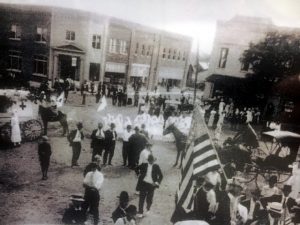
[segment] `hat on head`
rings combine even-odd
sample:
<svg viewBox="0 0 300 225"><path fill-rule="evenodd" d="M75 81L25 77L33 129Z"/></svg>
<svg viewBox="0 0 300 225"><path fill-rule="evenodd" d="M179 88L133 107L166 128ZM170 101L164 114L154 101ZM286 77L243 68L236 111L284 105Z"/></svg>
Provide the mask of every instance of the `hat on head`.
<svg viewBox="0 0 300 225"><path fill-rule="evenodd" d="M268 210L274 213L281 214L282 212L282 204L278 202L270 202L269 204L268 202L267 208Z"/></svg>
<svg viewBox="0 0 300 225"><path fill-rule="evenodd" d="M207 173L204 177L205 182L212 184L214 187L217 183L221 183L221 179L220 174L216 171L211 171Z"/></svg>
<svg viewBox="0 0 300 225"><path fill-rule="evenodd" d="M125 201L129 201L129 197L128 192L124 191L122 191L118 197L120 200L120 201L125 202Z"/></svg>
<svg viewBox="0 0 300 225"><path fill-rule="evenodd" d="M284 184L283 189L281 190L286 191L292 191L292 186L288 184Z"/></svg>
<svg viewBox="0 0 300 225"><path fill-rule="evenodd" d="M84 199L82 195L80 194L73 194L72 196L71 194L70 200L78 202L84 202Z"/></svg>
<svg viewBox="0 0 300 225"><path fill-rule="evenodd" d="M82 129L83 126L82 122L78 122L77 125L77 127L81 127Z"/></svg>
<svg viewBox="0 0 300 225"><path fill-rule="evenodd" d="M46 140L46 141L50 139L45 135L43 137L42 135L42 140Z"/></svg>
<svg viewBox="0 0 300 225"><path fill-rule="evenodd" d="M139 131L139 127L137 126L135 126L134 130L137 131Z"/></svg>
<svg viewBox="0 0 300 225"><path fill-rule="evenodd" d="M103 158L99 155L97 153L94 157L94 159L101 160Z"/></svg>

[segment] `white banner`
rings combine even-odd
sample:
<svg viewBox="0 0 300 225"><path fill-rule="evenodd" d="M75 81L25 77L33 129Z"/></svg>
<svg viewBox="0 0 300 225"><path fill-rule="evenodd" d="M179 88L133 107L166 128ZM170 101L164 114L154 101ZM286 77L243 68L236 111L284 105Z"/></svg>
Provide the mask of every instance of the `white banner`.
<svg viewBox="0 0 300 225"><path fill-rule="evenodd" d="M126 64L122 63L107 62L106 64L105 71L108 72L122 73L126 73Z"/></svg>

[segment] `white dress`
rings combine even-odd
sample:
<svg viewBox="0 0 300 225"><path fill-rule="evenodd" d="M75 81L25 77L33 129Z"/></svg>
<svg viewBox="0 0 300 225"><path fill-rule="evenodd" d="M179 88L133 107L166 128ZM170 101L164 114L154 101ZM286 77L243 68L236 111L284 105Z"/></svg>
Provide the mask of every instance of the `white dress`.
<svg viewBox="0 0 300 225"><path fill-rule="evenodd" d="M214 110L213 109L210 113L210 115L208 123L208 127L212 127L214 122L216 111Z"/></svg>
<svg viewBox="0 0 300 225"><path fill-rule="evenodd" d="M21 142L21 131L20 129L18 115L17 117L16 115L11 118L11 140L14 144L15 143Z"/></svg>

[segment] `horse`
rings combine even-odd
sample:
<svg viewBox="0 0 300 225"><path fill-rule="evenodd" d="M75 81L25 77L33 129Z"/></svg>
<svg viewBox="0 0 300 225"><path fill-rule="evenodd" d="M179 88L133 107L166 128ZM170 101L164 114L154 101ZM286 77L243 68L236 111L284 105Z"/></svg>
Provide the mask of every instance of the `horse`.
<svg viewBox="0 0 300 225"><path fill-rule="evenodd" d="M173 133L173 134L175 138L175 142L177 150L176 162L175 163L173 166L174 167L176 167L179 159L180 154L181 156L181 158L179 168L180 168L182 164L183 154L184 151L186 147L187 136L182 133L175 125L174 123L170 125L163 131L163 135L170 134L168 133Z"/></svg>
<svg viewBox="0 0 300 225"><path fill-rule="evenodd" d="M60 111L59 110L57 114L52 111L50 107L45 107L41 105L39 105L39 113L41 117L44 127L44 135L47 135L47 128L48 122L60 122L63 128L63 132L62 136L63 136L69 133L68 123L67 122L67 118L66 114L65 114Z"/></svg>

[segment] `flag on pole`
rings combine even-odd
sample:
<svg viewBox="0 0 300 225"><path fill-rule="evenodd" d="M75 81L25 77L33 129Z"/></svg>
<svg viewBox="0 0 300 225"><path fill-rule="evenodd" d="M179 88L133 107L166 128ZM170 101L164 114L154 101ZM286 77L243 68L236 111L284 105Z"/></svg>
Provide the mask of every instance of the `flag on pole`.
<svg viewBox="0 0 300 225"><path fill-rule="evenodd" d="M100 101L100 103L98 107L97 112L99 112L103 110L107 105L107 102L105 97L104 95Z"/></svg>
<svg viewBox="0 0 300 225"><path fill-rule="evenodd" d="M64 94L64 92L62 92L58 98L57 96L56 102L57 108L62 107L64 103L64 97L65 99Z"/></svg>
<svg viewBox="0 0 300 225"><path fill-rule="evenodd" d="M181 177L177 194L177 205L183 208L187 212L191 211L193 207L194 182L196 181L196 178L206 175L208 172L218 170L221 166L216 151L213 146L210 139L206 125L200 111L200 106L196 106L193 113L191 127L189 133L186 150L185 150L181 172Z"/></svg>

